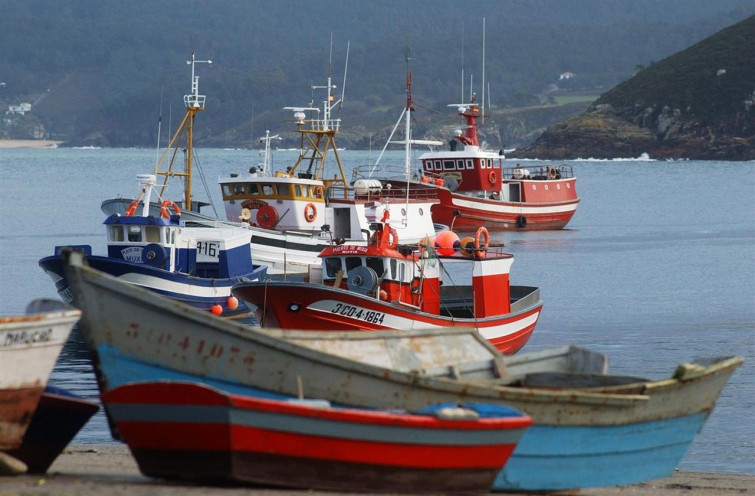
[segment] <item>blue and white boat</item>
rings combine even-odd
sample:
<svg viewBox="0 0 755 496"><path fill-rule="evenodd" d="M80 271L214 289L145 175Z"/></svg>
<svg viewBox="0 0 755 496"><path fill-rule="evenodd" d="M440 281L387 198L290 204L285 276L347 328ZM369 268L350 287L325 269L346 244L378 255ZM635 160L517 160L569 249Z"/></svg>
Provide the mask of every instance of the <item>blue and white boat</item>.
<svg viewBox="0 0 755 496"><path fill-rule="evenodd" d="M92 255L92 248L88 245L74 246L87 254L90 265L125 282L141 286L194 307L225 316L234 316L249 312L231 294L231 288L235 283L255 281L266 274L266 267L253 264L250 241L251 235L247 229L240 227L189 227L181 218L181 209L171 200L163 200L158 212L151 201L157 178L150 173L137 176L141 193L124 215L112 214L104 222L107 233L107 254L103 256ZM52 278L61 297L69 303L72 299L60 256L61 246L57 246L54 255L40 259L39 265Z"/></svg>
<svg viewBox="0 0 755 496"><path fill-rule="evenodd" d="M433 403L470 402L505 405L527 413L535 421L493 483L493 490L546 492L633 483L670 476L710 414L728 379L743 362L741 357L713 357L679 365L671 375L657 380L607 374L607 362L589 352L577 353L546 350L504 358L472 329L436 329L420 331L343 332L314 332L258 329L202 313L121 283L86 266L81 253L72 252L67 267L76 304L83 312L79 327L93 356L101 393L130 382L172 380L199 382L227 392L259 397L316 397L340 404L362 407L412 410Z"/></svg>

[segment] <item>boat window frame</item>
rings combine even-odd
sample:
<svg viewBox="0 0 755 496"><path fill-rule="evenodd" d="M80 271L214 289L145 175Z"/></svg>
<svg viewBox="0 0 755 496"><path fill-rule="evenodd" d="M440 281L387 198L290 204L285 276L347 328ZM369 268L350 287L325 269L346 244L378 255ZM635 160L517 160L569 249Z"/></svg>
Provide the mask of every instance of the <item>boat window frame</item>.
<svg viewBox="0 0 755 496"><path fill-rule="evenodd" d="M145 241L149 243L160 243L164 240L161 239L163 229L158 226L146 226L144 236Z"/></svg>
<svg viewBox="0 0 755 496"><path fill-rule="evenodd" d="M109 241L114 242L125 242L125 237L123 229L123 226L119 225L111 225L108 233Z"/></svg>
<svg viewBox="0 0 755 496"><path fill-rule="evenodd" d="M141 243L143 238L143 232L141 226L135 225L129 225L127 229L126 238L129 243Z"/></svg>
<svg viewBox="0 0 755 496"><path fill-rule="evenodd" d="M342 257L338 256L333 256L329 257L325 257L324 263L326 276L329 278L336 278L339 271L343 270ZM337 267L331 262L337 261ZM335 270L331 273L331 268L335 268Z"/></svg>

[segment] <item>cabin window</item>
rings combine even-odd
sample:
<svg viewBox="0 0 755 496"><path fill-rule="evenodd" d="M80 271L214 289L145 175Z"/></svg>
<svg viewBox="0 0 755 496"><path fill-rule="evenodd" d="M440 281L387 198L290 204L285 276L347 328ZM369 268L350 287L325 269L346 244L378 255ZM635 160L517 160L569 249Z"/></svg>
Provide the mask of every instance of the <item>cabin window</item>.
<svg viewBox="0 0 755 496"><path fill-rule="evenodd" d="M237 195L243 195L244 193L244 185L242 184L236 184L234 187L234 194Z"/></svg>
<svg viewBox="0 0 755 496"><path fill-rule="evenodd" d="M160 228L157 226L147 226L145 230L146 241L152 243L160 243Z"/></svg>
<svg viewBox="0 0 755 496"><path fill-rule="evenodd" d="M294 185L294 195L298 197L302 196L301 185L296 184L298 185Z"/></svg>
<svg viewBox="0 0 755 496"><path fill-rule="evenodd" d="M398 275L397 280L401 281L402 283L405 279L405 263L403 262L398 265Z"/></svg>
<svg viewBox="0 0 755 496"><path fill-rule="evenodd" d="M455 161L453 160L444 160L443 163L443 170L455 170Z"/></svg>
<svg viewBox="0 0 755 496"><path fill-rule="evenodd" d="M457 160L456 165L457 170L463 170L464 168L464 160L460 160Z"/></svg>
<svg viewBox="0 0 755 496"><path fill-rule="evenodd" d="M341 261L340 257L329 257L325 259L325 265L326 273L328 277L333 278L337 277L338 272L341 270Z"/></svg>
<svg viewBox="0 0 755 496"><path fill-rule="evenodd" d="M140 226L128 226L128 242L142 242L142 232Z"/></svg>
<svg viewBox="0 0 755 496"><path fill-rule="evenodd" d="M263 184L262 187L262 194L265 195L274 195L276 194L276 190L274 185L272 184Z"/></svg>
<svg viewBox="0 0 755 496"><path fill-rule="evenodd" d="M174 229L170 229L169 238L168 242L170 243L168 244L174 245L175 243L175 231Z"/></svg>
<svg viewBox="0 0 755 496"><path fill-rule="evenodd" d="M467 161L466 159L466 169L474 169L474 164L472 159L468 159Z"/></svg>
<svg viewBox="0 0 755 496"><path fill-rule="evenodd" d="M258 195L259 193L259 189L258 184L254 183L250 183L249 185L248 183L248 190L250 195Z"/></svg>
<svg viewBox="0 0 755 496"><path fill-rule="evenodd" d="M432 165L432 161L428 160L426 161L424 161L424 168L427 170L432 170L433 166Z"/></svg>
<svg viewBox="0 0 755 496"><path fill-rule="evenodd" d="M120 242L124 241L124 237L123 230L121 226L111 226L110 229L110 239L111 241Z"/></svg>
<svg viewBox="0 0 755 496"><path fill-rule="evenodd" d="M437 160L434 162L434 166L435 170L442 170L441 160Z"/></svg>
<svg viewBox="0 0 755 496"><path fill-rule="evenodd" d="M348 275L348 272L357 267L362 265L362 262L361 257L346 257L346 271Z"/></svg>
<svg viewBox="0 0 755 496"><path fill-rule="evenodd" d="M390 276L392 280L396 280L397 278L397 261L395 258L391 258L393 259L390 259L390 267L391 273L390 271L391 276Z"/></svg>
<svg viewBox="0 0 755 496"><path fill-rule="evenodd" d="M223 185L222 186L222 192L224 197L227 197L232 195L232 189L230 185L226 184L225 184Z"/></svg>
<svg viewBox="0 0 755 496"><path fill-rule="evenodd" d="M366 257L366 263L367 267L372 268L379 277L383 276L386 270L384 267L383 259L378 257Z"/></svg>

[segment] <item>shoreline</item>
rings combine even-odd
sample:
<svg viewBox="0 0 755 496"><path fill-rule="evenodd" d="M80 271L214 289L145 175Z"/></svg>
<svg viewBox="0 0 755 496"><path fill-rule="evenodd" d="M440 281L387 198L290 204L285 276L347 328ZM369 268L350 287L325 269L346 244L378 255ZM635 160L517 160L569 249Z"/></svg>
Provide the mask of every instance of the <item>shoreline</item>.
<svg viewBox="0 0 755 496"><path fill-rule="evenodd" d="M0 149L34 148L56 148L63 141L43 140L30 140L12 139L10 140L0 139Z"/></svg>
<svg viewBox="0 0 755 496"><path fill-rule="evenodd" d="M350 493L239 486L210 486L154 479L141 475L134 459L125 444L75 444L67 447L50 468L47 474L0 477L0 496L24 496L28 495L67 496L74 494L81 496L171 496L179 492L184 496L216 495L231 496L274 496L289 495L313 496L317 494L345 495ZM564 492L584 496L606 496L638 494L645 496L715 496L723 494L755 494L755 474L692 472L676 472L673 477L624 486L586 489ZM505 493L512 496L519 493Z"/></svg>

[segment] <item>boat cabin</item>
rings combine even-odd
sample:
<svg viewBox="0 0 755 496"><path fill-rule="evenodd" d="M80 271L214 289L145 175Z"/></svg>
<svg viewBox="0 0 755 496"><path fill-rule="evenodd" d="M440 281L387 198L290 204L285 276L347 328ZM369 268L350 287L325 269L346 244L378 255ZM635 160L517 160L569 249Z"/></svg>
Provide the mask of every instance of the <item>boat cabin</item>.
<svg viewBox="0 0 755 496"><path fill-rule="evenodd" d="M375 230L366 246L347 244L329 247L322 251L322 273L312 276L311 281L374 297L393 304L410 306L427 313L465 318L480 318L504 314L511 311L509 272L513 262L513 255L486 249L478 250L479 256L472 255L471 247L464 249L461 245L441 254L424 245L400 245L393 229L386 224L373 224ZM454 274L465 280L443 286L442 274Z"/></svg>

